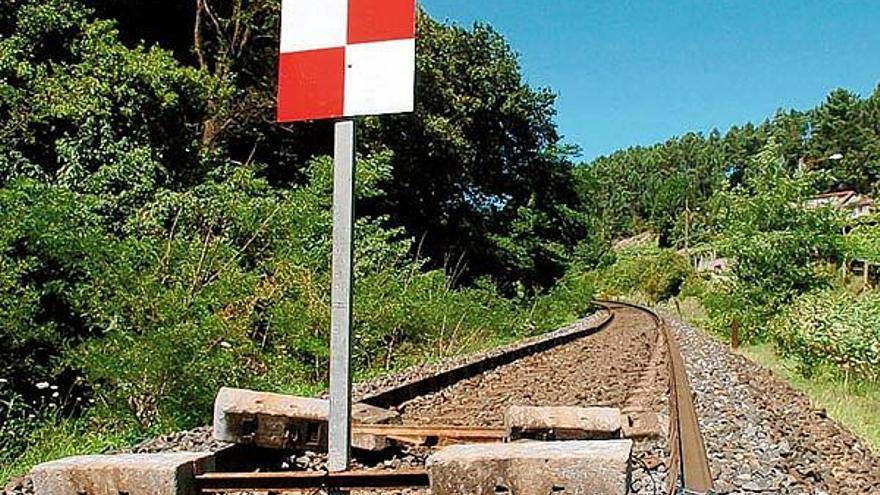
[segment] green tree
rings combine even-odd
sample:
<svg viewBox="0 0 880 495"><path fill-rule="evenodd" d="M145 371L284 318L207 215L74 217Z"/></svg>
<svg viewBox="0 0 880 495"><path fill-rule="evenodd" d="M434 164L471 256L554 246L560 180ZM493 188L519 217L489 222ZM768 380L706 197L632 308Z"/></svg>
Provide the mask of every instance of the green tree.
<svg viewBox="0 0 880 495"><path fill-rule="evenodd" d="M543 285L544 280L520 279L521 272L502 259L508 255L496 252L497 244L490 239L512 234L524 207L547 217L548 227L530 234L534 241L571 246L584 234L577 222L566 216L566 209L578 205L566 149L561 147L555 124L554 94L547 90L534 90L523 81L517 58L502 36L488 26L479 24L470 29L443 25L422 14L419 20L417 70L417 101L415 114L364 120L362 130L366 149L389 148L395 153L393 175L387 186L387 203L372 205L378 211L392 215L414 237L424 239L422 251L438 264L463 257L469 278L486 273L496 276L503 284Z"/></svg>
<svg viewBox="0 0 880 495"><path fill-rule="evenodd" d="M120 225L162 187L178 187L199 182L209 167L198 144L203 120L211 95L226 91L222 85L198 71L180 66L169 53L157 48L128 48L121 44L112 21L90 20L90 12L75 3L59 1L39 2L22 1L14 12L15 32L0 43L0 182L23 176L63 185L70 190L94 194L96 204L108 221Z"/></svg>
<svg viewBox="0 0 880 495"><path fill-rule="evenodd" d="M871 149L876 140L876 135L872 137L871 126L868 122L867 104L852 92L840 89L832 92L823 104L813 111L813 125L812 134L808 148L811 158L820 161L819 168L831 172L831 182L827 187L835 189L853 189L866 193L872 190L880 177L880 157L871 156ZM843 160L826 160L826 158L839 153L843 155Z"/></svg>
<svg viewBox="0 0 880 495"><path fill-rule="evenodd" d="M796 297L812 290L826 286L830 281L818 268L823 261L839 259L839 238L842 224L838 212L830 208L809 208L805 201L814 193L816 181L822 178L810 173L789 174L780 152L781 148L772 141L756 156L744 183L728 191L719 192L711 201L716 237L715 241L724 255L732 260L733 283L728 289L736 303L721 309L729 319L740 318L746 331L762 337L761 324Z"/></svg>
<svg viewBox="0 0 880 495"><path fill-rule="evenodd" d="M681 247L700 237L701 233L695 230L695 215L720 186L726 182L725 174L728 167L722 151L723 143L719 133L713 131L708 137L693 133L650 147L633 148L598 159L592 164L581 166L576 170L587 216L606 226L613 236L622 237L639 233L644 230L652 230L659 234L661 245L665 247L677 246Z"/></svg>
<svg viewBox="0 0 880 495"><path fill-rule="evenodd" d="M534 240L571 247L585 235L582 227L566 213L578 204L570 172L570 151L560 145L555 123L555 97L549 90L532 88L523 82L516 56L501 35L484 24L469 29L437 23L422 11L419 15L416 112L411 115L363 119L360 128L361 151L368 154L388 149L394 152L394 172L385 186L387 197L362 205L361 211L371 215L388 215L393 223L405 227L409 235L421 239L419 255L428 257L434 266L461 264L465 283L485 274L493 275L505 288L520 283L528 287L547 286L547 278L518 279L524 272L509 269L508 254L496 251L501 245L492 239L511 235L520 209L530 204L559 228L546 228ZM155 42L173 51L181 62L207 73L230 90L207 98L207 110L201 128L201 147L228 154L233 160L266 163L265 174L276 184L300 184L306 179L302 166L309 158L331 152L332 129L327 123L280 125L273 123L277 71L278 1L270 0L244 2L240 0L197 0L184 8L170 0L157 2L181 15L161 31L143 27L142 19L153 19L156 2L93 0L98 14L118 18L123 40ZM561 273L558 263L550 272Z"/></svg>

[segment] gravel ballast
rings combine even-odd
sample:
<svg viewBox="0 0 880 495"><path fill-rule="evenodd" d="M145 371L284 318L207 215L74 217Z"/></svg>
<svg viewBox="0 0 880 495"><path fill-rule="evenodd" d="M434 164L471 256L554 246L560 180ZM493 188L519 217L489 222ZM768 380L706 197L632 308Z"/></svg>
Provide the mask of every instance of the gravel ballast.
<svg viewBox="0 0 880 495"><path fill-rule="evenodd" d="M694 394L701 427L709 454L717 493L768 494L853 495L880 494L880 458L871 452L865 443L811 404L807 397L765 368L736 353L703 332L671 317L669 321L679 339Z"/></svg>
<svg viewBox="0 0 880 495"><path fill-rule="evenodd" d="M666 373L655 374L656 369L665 369L665 354L658 351L659 332L650 316L640 311L623 308L615 311L615 318L604 330L555 349L532 355L473 378L462 381L435 394L420 397L405 404L401 409L405 423L495 427L504 426L504 414L509 406L570 406L579 407L602 406L626 409L636 407L642 411L650 411L662 416L661 425L666 423ZM634 473L633 493L653 493L654 486L662 487L665 481L664 442L655 440L636 441L634 452L639 463ZM644 383L647 377L652 383Z"/></svg>

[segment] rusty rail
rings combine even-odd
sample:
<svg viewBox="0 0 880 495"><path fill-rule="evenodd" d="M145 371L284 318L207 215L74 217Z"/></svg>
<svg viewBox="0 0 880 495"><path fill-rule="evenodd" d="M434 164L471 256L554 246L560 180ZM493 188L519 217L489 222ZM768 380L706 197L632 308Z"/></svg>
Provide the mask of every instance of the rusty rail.
<svg viewBox="0 0 880 495"><path fill-rule="evenodd" d="M636 309L649 314L663 334L667 346L670 383L670 427L669 431L670 461L666 491L668 495L675 495L680 489L689 494L707 494L713 490L713 480L704 441L701 432L692 393L678 342L663 318L649 308L635 304L616 301L596 301L610 308L616 305Z"/></svg>
<svg viewBox="0 0 880 495"><path fill-rule="evenodd" d="M699 423L684 363L678 343L664 323L669 353L670 374L672 378L670 388L672 413L670 421L674 421L675 438L670 440L674 453L673 460L677 458L682 488L690 493L709 493L714 486L704 441L699 427ZM675 493L675 486L668 486L668 493Z"/></svg>

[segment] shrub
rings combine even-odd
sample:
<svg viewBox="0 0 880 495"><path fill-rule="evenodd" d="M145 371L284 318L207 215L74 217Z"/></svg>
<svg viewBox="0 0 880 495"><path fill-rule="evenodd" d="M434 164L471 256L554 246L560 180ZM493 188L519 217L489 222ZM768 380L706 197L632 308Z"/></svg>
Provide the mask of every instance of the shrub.
<svg viewBox="0 0 880 495"><path fill-rule="evenodd" d="M648 249L618 253L616 262L608 267L594 272L594 283L599 293L610 296L641 295L653 303L664 301L678 294L685 281L694 271L685 258L670 250Z"/></svg>
<svg viewBox="0 0 880 495"><path fill-rule="evenodd" d="M576 319L583 317L592 307L592 300L595 292L594 281L588 274L570 270L549 292L536 299L528 321L526 331L533 333L539 333L560 327Z"/></svg>
<svg viewBox="0 0 880 495"><path fill-rule="evenodd" d="M805 203L814 193L814 185L823 178L821 174L805 173L791 174L780 159L780 147L772 140L754 159L754 167L743 183L730 190L717 193L711 202L712 220L717 229L715 243L722 255L732 260L730 281L716 288L709 296L707 304L716 326L727 328L735 320L741 324L743 337L752 341L766 338L766 322L798 296L828 286L831 280L824 269L824 264L839 257L839 243L842 220L839 213L831 208L808 208Z"/></svg>
<svg viewBox="0 0 880 495"><path fill-rule="evenodd" d="M0 375L11 378L9 390L0 389L3 400L31 389L36 379L54 382L66 375L96 401L94 407L76 409L80 427L104 430L113 438L120 432L148 435L207 423L214 395L220 386L241 386L292 393L311 394L326 386L329 321L331 161L323 158L312 163L308 185L289 191L272 188L250 168L233 166L218 169L205 184L183 192L163 191L124 226L121 238L88 207L93 196L21 179L0 189L0 219L6 227L0 233L0 318L7 333L0 352L6 358ZM523 335L552 329L584 313L592 296L589 284L574 277L540 298L517 301L501 297L489 280L455 289L443 271L428 271L408 254L412 242L395 229L383 228L381 219L358 220L355 250L354 367L359 376L496 344ZM359 199L381 193L375 186L388 172L388 155L361 159ZM9 457L36 440L2 438L2 456ZM39 401L26 399L26 412L43 413ZM50 431L63 417L50 416L39 431ZM4 416L22 418L22 413L9 411Z"/></svg>
<svg viewBox="0 0 880 495"><path fill-rule="evenodd" d="M782 355L796 359L803 373L808 376L820 369L827 369L846 378L852 377L875 381L880 377L880 293L871 291L859 296L840 290L828 290L809 294L799 298L769 322L769 332Z"/></svg>

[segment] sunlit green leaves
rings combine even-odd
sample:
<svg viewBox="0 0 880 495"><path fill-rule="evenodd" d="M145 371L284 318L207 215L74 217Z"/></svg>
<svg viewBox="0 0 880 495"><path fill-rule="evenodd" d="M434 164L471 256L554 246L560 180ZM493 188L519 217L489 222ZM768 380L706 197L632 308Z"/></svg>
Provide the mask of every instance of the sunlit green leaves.
<svg viewBox="0 0 880 495"><path fill-rule="evenodd" d="M829 290L805 295L797 300L769 323L769 331L782 355L797 359L805 375L824 369L845 378L859 378L877 381L880 377L880 295L872 291L856 296L842 290Z"/></svg>

